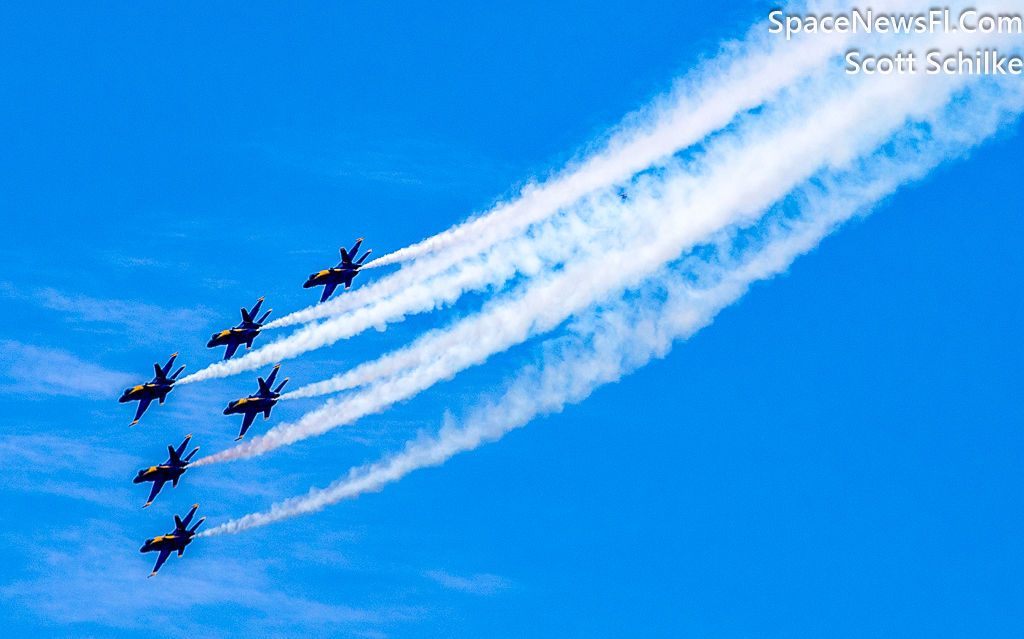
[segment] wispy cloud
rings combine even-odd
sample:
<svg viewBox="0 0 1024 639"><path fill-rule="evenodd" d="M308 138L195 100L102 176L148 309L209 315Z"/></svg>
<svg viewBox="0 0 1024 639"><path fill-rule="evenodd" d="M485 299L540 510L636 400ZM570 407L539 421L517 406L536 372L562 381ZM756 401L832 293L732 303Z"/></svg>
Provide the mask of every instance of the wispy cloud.
<svg viewBox="0 0 1024 639"><path fill-rule="evenodd" d="M173 340L185 329L190 331L208 324L214 317L212 312L201 306L194 308L171 309L129 300L103 300L80 295L68 295L52 288L43 288L32 296L42 307L67 313L69 321L109 323L123 325L132 338L156 342Z"/></svg>
<svg viewBox="0 0 1024 639"><path fill-rule="evenodd" d="M432 570L424 572L425 576L439 583L444 587L468 593L482 595L490 595L510 588L514 583L504 578L489 574L475 574L469 577L462 577L439 570Z"/></svg>
<svg viewBox="0 0 1024 639"><path fill-rule="evenodd" d="M116 395L119 389L136 380L137 376L106 369L98 365L87 362L64 350L38 347L10 340L0 340L0 388L3 392L29 397L62 395L98 399L105 399Z"/></svg>
<svg viewBox="0 0 1024 639"><path fill-rule="evenodd" d="M417 609L397 606L368 609L325 603L280 592L266 572L266 563L259 560L212 559L191 547L183 559L172 558L154 579L147 579L154 557L136 552L139 542L113 523L92 520L82 525L50 533L37 540L7 538L4 545L19 547L30 560L30 569L35 575L14 582L0 589L0 597L55 624L93 623L115 628L141 630L172 621L180 634L207 637L240 637L293 636L299 631L338 632L379 636L395 623L418 616ZM262 614L248 615L246 620L230 615L230 627L216 628L216 620L205 615L207 608L226 605L246 609ZM175 563L188 562L187 568Z"/></svg>
<svg viewBox="0 0 1024 639"><path fill-rule="evenodd" d="M107 481L98 480L126 480L134 468L142 464L141 458L75 437L65 437L48 434L22 436L9 436L0 441L0 487L4 490L55 495L87 501L107 506L128 507L136 501L136 497L122 481L113 486Z"/></svg>
<svg viewBox="0 0 1024 639"><path fill-rule="evenodd" d="M55 471L71 469L82 469L92 476L107 478L122 478L141 462L140 458L115 449L96 445L78 437L66 437L50 434L39 434L23 436L8 436L0 441L0 468L8 469L17 468L45 468Z"/></svg>
<svg viewBox="0 0 1024 639"><path fill-rule="evenodd" d="M168 263L150 258L139 258L128 256L119 253L109 252L106 255L106 259L110 262L117 265L130 268L145 267L150 267L165 268L170 265Z"/></svg>

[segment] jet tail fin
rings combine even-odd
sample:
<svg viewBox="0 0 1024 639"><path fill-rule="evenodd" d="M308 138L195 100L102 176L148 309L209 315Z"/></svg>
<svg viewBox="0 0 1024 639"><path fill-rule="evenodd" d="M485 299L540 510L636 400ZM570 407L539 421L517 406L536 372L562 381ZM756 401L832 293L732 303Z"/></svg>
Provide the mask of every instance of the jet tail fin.
<svg viewBox="0 0 1024 639"><path fill-rule="evenodd" d="M251 310L247 313L251 318L257 316L260 308L265 298L261 296L257 301Z"/></svg>
<svg viewBox="0 0 1024 639"><path fill-rule="evenodd" d="M242 318L244 324L248 324L252 323L252 318L247 309L243 307L240 309Z"/></svg>
<svg viewBox="0 0 1024 639"><path fill-rule="evenodd" d="M367 258L372 251L373 250L367 250L363 255L356 263L358 265L362 265L363 261Z"/></svg>
<svg viewBox="0 0 1024 639"><path fill-rule="evenodd" d="M178 368L176 372L169 378L172 381L176 380L176 379L184 369L185 369L186 365L182 365L182 366Z"/></svg>
<svg viewBox="0 0 1024 639"><path fill-rule="evenodd" d="M256 323L262 325L270 314L273 312L273 309L269 309Z"/></svg>
<svg viewBox="0 0 1024 639"><path fill-rule="evenodd" d="M290 378L285 378L281 383L274 391L275 394L279 394Z"/></svg>
<svg viewBox="0 0 1024 639"><path fill-rule="evenodd" d="M176 456L180 461L180 457L186 448L193 434L188 434L176 451Z"/></svg>
<svg viewBox="0 0 1024 639"><path fill-rule="evenodd" d="M175 520L176 524L180 530L185 530L191 521L195 514L198 508L198 504L195 504L191 509L184 519L185 520L181 520L175 515Z"/></svg>
<svg viewBox="0 0 1024 639"><path fill-rule="evenodd" d="M184 463L189 463L189 462L193 456L197 453L200 448L198 446L190 452L183 460Z"/></svg>
<svg viewBox="0 0 1024 639"><path fill-rule="evenodd" d="M280 363L274 367L271 373L266 380L266 384L268 387L272 387L274 383L280 368Z"/></svg>
<svg viewBox="0 0 1024 639"><path fill-rule="evenodd" d="M160 373L158 373L158 377L162 378L166 377L166 376L172 367L175 360L178 355L177 351L171 356L169 360Z"/></svg>

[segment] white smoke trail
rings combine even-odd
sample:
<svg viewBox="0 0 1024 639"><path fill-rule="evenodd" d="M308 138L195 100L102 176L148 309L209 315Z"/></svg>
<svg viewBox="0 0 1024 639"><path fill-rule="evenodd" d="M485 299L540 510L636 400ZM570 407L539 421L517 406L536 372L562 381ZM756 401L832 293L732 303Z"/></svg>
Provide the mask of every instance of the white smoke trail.
<svg viewBox="0 0 1024 639"><path fill-rule="evenodd" d="M723 229L756 221L762 211L820 170L841 165L887 141L910 113L936 111L948 98L949 84L942 90L923 90L924 83L901 80L867 86L843 83L843 88L821 87L829 98L807 93L774 113L762 113L710 145L705 157L638 180L636 200L628 207L587 201L581 206L602 214L603 223L619 221L614 249L597 242L580 257L557 271L528 280L516 294L499 296L478 313L447 329L429 332L411 346L361 366L331 380L299 389L287 396L310 396L372 384L368 389L309 413L298 422L278 425L263 436L200 460L204 463L251 457L318 434L380 411L534 335L550 331L566 319L624 288L635 287L653 272Z"/></svg>
<svg viewBox="0 0 1024 639"><path fill-rule="evenodd" d="M479 245L468 239L457 249L418 260L409 268L329 303L290 315L287 322L280 320L271 326L318 318L328 314L344 313L322 323L308 326L285 338L238 359L217 363L180 381L185 383L234 374L286 359L355 335L371 327L382 329L388 323L402 320L407 314L424 312L454 301L466 291L498 286L518 274L529 276L559 260L561 255L579 250L578 237L564 232L552 236L556 241L539 242L521 235L508 237L513 227L496 221L492 229L505 229L482 238ZM963 76L952 80L945 76L931 77L920 73L917 77L895 76L871 79L875 84L891 86L900 82L911 97L943 94L951 85L963 81ZM834 80L839 65L827 65L816 75L797 75L804 81L788 90L801 92L811 84L818 89ZM529 212L520 215L514 228L521 233L525 227L547 218L555 211L533 201ZM893 110L905 107L894 103L880 107L871 115L883 119L891 115L914 115L913 109ZM638 152L638 158L619 158L619 154L612 154L621 165L640 166L653 155ZM678 111L653 109L669 124L677 122ZM913 92L927 81L942 89ZM764 70L766 62L759 59L747 66ZM558 211L563 217L568 205L560 198ZM938 43L949 37L939 33L931 42ZM642 149L653 146L645 134ZM601 171L591 174L581 169L581 175L610 175ZM765 57L775 66L774 50ZM526 198L508 205L513 207L530 200ZM724 91L733 85L726 83L716 88ZM504 220L503 214L494 213L493 220ZM636 150L629 143L617 147ZM453 232L452 237L462 237L463 231ZM654 125L654 132L664 132L659 125ZM903 100L902 96L892 94L892 100ZM490 216L472 222L483 224ZM735 68L745 68L738 62L732 62ZM735 113L730 113L731 123L736 121ZM659 153L673 144L659 147ZM715 100L725 99L713 92ZM806 59L821 59L810 54ZM691 105L690 110L704 111ZM554 185L551 192L561 192ZM807 40L816 44L824 40Z"/></svg>
<svg viewBox="0 0 1024 639"><path fill-rule="evenodd" d="M627 116L620 125L608 133L605 141L543 183L531 183L512 201L499 204L489 212L415 244L371 261L366 268L413 260L457 246L463 250L457 255L449 253L444 262L450 265L522 230L592 192L629 179L637 172L701 140L709 134L726 126L736 115L759 106L803 77L819 73L822 65L831 57L846 49L848 36L786 43L765 36L766 27L759 24L754 26L745 41L724 44L722 53L679 81L672 92L658 99L642 111ZM324 315L300 312L274 322L274 326L305 322ZM335 304L312 307L313 311L346 310L361 302L338 299ZM403 288L410 282L400 282L395 290ZM368 302L377 296L368 292Z"/></svg>
<svg viewBox="0 0 1024 639"><path fill-rule="evenodd" d="M771 251L763 253L705 289L681 277L668 277L659 282L667 294L661 309L620 301L596 314L578 328L576 337L553 340L545 351L541 368L527 367L500 400L473 413L461 427L447 422L436 437L421 437L407 444L404 451L376 463L351 469L347 477L322 490L312 488L308 494L273 505L269 511L250 514L206 531L199 536L232 534L317 510L342 500L378 490L419 468L438 465L456 454L497 439L541 414L559 411L568 403L582 400L600 385L614 381L655 356L664 355L674 338L687 336L708 323L716 311L741 295L751 279L766 277L785 268L789 261L780 244L774 244ZM789 257L812 247L827 228L809 226L789 240L793 247Z"/></svg>
<svg viewBox="0 0 1024 639"><path fill-rule="evenodd" d="M960 83L914 87L915 106L900 112L900 117L917 116L879 151L865 156L864 144L877 149L877 141L865 140L862 131L838 140L849 146L833 151L832 161L803 188L822 183L822 191L812 194L800 221L776 223L758 250L737 261L721 258L729 252L720 246L718 259L705 264L695 257L652 279L645 287L659 286L666 295L645 297L643 303L619 301L604 309L593 309L576 323L593 327L561 352L548 350L540 372L526 370L500 402L471 416L461 428L447 424L436 437L421 438L408 444L405 451L378 463L351 470L349 477L324 490L311 490L309 496L299 497L208 531L205 535L231 533L320 509L340 500L378 489L419 467L440 464L454 454L498 438L511 429L522 425L538 414L559 410L568 402L580 401L599 385L614 380L668 351L673 341L688 336L710 321L719 310L741 296L751 281L772 276L818 242L836 224L888 194L903 183L918 178L942 160L959 155L993 133L1024 107L1020 83L1002 84L988 79L953 97L952 90ZM835 172L835 158L841 158L840 166L854 160L846 172ZM851 115L850 109L834 111L834 120Z"/></svg>
<svg viewBox="0 0 1024 639"><path fill-rule="evenodd" d="M271 328L313 321L361 308L430 279L468 259L484 254L494 245L555 214L579 199L629 179L632 175L697 142L726 125L741 112L761 106L802 79L814 77L829 58L846 50L854 35L832 33L828 37L786 41L766 36L763 24L753 27L745 42L726 44L723 53L680 81L674 91L642 111L627 117L605 142L544 183L531 183L514 199L449 230L368 263L366 268L399 262L416 260L413 265L359 290L291 314L269 324ZM457 294L445 289L427 306L414 299L408 310L390 316L382 313L379 325L450 302L458 293L498 285L516 272L514 263L505 273L478 268L479 281L468 277ZM808 10L822 15L847 8L844 3L812 3ZM908 2L890 1L885 4L889 11L920 8ZM944 39L933 35L934 45Z"/></svg>
<svg viewBox="0 0 1024 639"><path fill-rule="evenodd" d="M372 284L269 323L266 328L287 326L356 311L342 320L311 327L238 358L214 364L179 381L185 384L252 370L352 336L364 330L403 319L408 314L425 312L454 300L467 291L479 291L505 282L536 261L529 252L508 251L498 257L491 249L552 216L583 197L623 181L720 130L745 111L764 105L781 91L811 76L819 79L826 62L846 47L846 36L786 43L766 37L762 28L752 32L747 41L725 45L723 53L680 81L674 91L639 113L627 117L602 146L545 183L528 185L516 200L497 206L494 210L418 244L375 260L363 268L412 259L417 260L409 267ZM455 268L456 272L439 282L429 281Z"/></svg>
<svg viewBox="0 0 1024 639"><path fill-rule="evenodd" d="M708 262L694 256L656 276L645 288L641 300L620 298L576 321L570 337L550 341L544 351L540 367L526 367L501 399L472 413L461 427L447 422L436 437L423 436L407 444L404 451L373 464L351 469L348 476L323 489L273 505L269 511L250 514L204 532L205 536L231 534L319 510L344 499L379 490L419 468L439 465L454 455L497 439L541 414L561 411L566 404L582 401L599 386L617 380L656 357L664 357L676 340L685 339L710 322L719 311L741 297L753 281L769 278L786 269L795 258L811 249L839 224L896 189L901 184L922 176L942 159L959 155L1004 124L1007 112L1018 113L1024 105L1024 97L1019 93L999 99L988 96L985 112L950 111L930 134L910 126L898 140L900 152L891 157L880 153L866 159L861 166L806 194L799 220L775 219L764 233L765 238L736 256L732 238L720 238L719 248ZM977 96L967 107L978 106ZM960 130L953 123L967 125Z"/></svg>

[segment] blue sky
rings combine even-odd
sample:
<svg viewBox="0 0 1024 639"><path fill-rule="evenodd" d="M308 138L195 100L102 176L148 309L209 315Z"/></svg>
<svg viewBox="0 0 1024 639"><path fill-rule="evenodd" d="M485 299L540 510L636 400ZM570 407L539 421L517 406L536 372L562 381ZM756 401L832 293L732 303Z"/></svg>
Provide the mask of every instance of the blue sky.
<svg viewBox="0 0 1024 639"><path fill-rule="evenodd" d="M143 512L147 490L129 481L190 432L205 454L229 447L240 421L220 414L227 402L254 391L256 372L180 387L129 430L133 409L115 402L121 388L151 378L151 364L175 351L193 373L221 356L204 345L211 332L238 323L238 308L264 295L278 318L316 301L300 284L360 235L377 256L412 244L512 196L528 180L544 177L768 13L764 3L643 3L637 6L543 2L496 8L473 3L302 6L181 4L112 9L10 5L0 8L0 213L0 307L8 329L0 339L2 542L0 601L9 636L158 636L623 637L1017 636L1024 632L1022 518L1021 312L1024 147L1012 120L982 145L906 185L795 261L785 275L761 282L672 352L575 405L355 500L244 533L199 539L147 581L154 557L137 549L196 501L213 526L330 482L495 395L543 346L535 338L388 410L255 459L193 469ZM448 307L304 354L281 365L296 386L324 379L477 312L485 296L473 294ZM297 419L323 399L283 401L253 432ZM361 287L393 271L380 268L356 279Z"/></svg>

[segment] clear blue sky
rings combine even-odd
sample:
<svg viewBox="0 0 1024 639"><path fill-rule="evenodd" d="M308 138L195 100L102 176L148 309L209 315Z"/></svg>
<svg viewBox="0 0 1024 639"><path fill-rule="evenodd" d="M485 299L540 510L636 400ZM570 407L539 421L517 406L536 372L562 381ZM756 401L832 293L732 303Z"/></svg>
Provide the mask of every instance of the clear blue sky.
<svg viewBox="0 0 1024 639"><path fill-rule="evenodd" d="M377 458L501 385L531 343L377 416L251 461L195 469L143 511L148 488L130 483L137 469L159 462L189 432L205 452L226 447L239 423L220 414L227 402L255 390L254 374L182 387L129 430L133 409L116 403L118 389L151 378L151 365L175 351L192 372L220 357L204 346L211 332L238 323L238 308L264 295L277 316L313 303L317 293L300 288L308 273L335 263L338 247L363 235L375 254L396 250L488 208L525 181L545 174L768 12L767 4L545 2L497 6L478 3L247 4L175 3L111 9L9 3L0 8L0 268L0 398L0 612L4 637L133 636L284 637L1003 637L1024 635L1024 519L1021 298L1024 275L1024 147L1014 125L966 158L944 165L830 237L781 277L761 284L673 353L564 411L360 499L239 535L200 539L147 581L154 557L137 552L144 539L167 532L193 502L216 524L328 483L354 466ZM283 364L295 384L316 381L407 342L418 333L471 310L470 302L362 335ZM300 399L276 407L270 424L297 418L320 402Z"/></svg>

